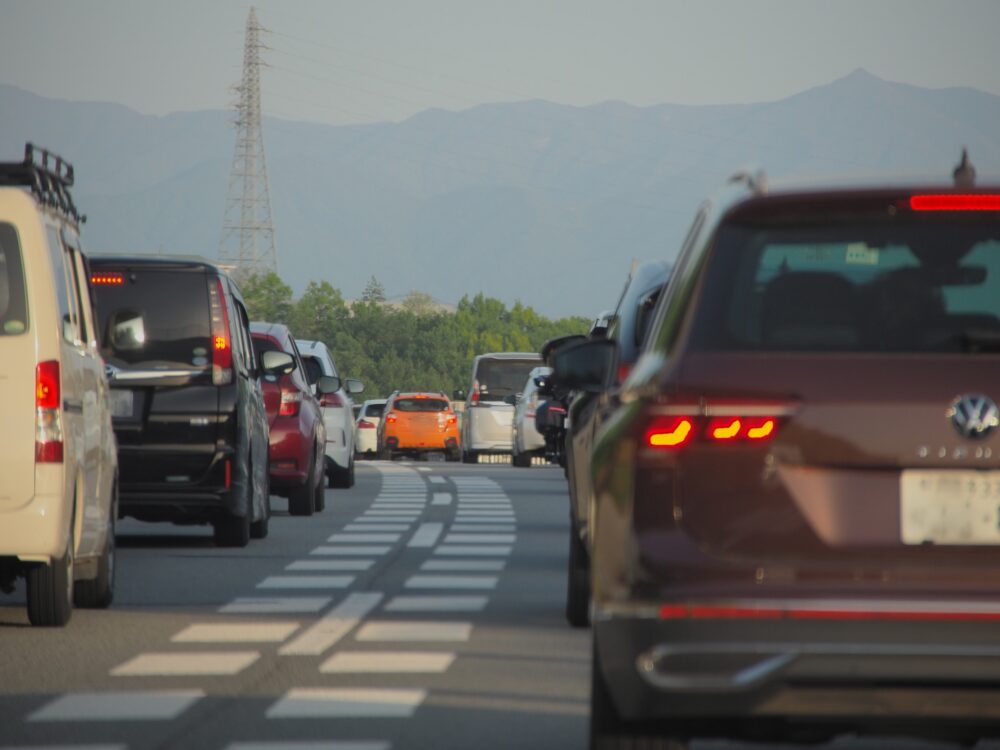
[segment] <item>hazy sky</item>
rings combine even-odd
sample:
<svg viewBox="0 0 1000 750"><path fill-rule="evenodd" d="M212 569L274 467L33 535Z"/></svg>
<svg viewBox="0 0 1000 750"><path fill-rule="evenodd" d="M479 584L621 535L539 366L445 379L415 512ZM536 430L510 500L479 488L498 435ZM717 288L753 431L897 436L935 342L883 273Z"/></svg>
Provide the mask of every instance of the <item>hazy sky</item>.
<svg viewBox="0 0 1000 750"><path fill-rule="evenodd" d="M392 0L258 0L258 21L270 30L262 90L265 115L335 123L401 119L428 107L461 109L483 102L540 98L578 106L613 99L641 105L665 102L704 104L774 100L838 78L861 66L885 79L932 87L969 86L1000 95L1000 0L686 0ZM239 81L248 1L221 0L0 0L0 81L56 98L113 101L150 114L228 106L235 99L230 87Z"/></svg>

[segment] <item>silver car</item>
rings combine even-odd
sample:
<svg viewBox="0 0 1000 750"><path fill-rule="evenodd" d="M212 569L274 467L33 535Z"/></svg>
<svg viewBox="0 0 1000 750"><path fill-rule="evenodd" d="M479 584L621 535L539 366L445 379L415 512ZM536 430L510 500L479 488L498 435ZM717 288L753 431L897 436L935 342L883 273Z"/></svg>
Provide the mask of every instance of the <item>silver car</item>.
<svg viewBox="0 0 1000 750"><path fill-rule="evenodd" d="M461 435L462 459L464 463L476 463L480 454L512 454L512 424L516 397L521 391L532 369L542 364L538 353L506 352L481 354L474 359L471 384L467 393Z"/></svg>

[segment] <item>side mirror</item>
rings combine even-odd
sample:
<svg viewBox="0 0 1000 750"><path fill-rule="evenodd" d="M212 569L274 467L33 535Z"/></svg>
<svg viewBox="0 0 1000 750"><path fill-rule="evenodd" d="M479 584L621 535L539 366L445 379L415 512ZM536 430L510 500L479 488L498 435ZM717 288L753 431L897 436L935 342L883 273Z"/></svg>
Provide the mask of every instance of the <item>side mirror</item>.
<svg viewBox="0 0 1000 750"><path fill-rule="evenodd" d="M108 323L108 342L116 351L136 351L141 349L146 341L146 336L142 314L138 310L126 309L116 311L110 317Z"/></svg>
<svg viewBox="0 0 1000 750"><path fill-rule="evenodd" d="M261 362L262 368L266 374L279 375L288 375L296 369L296 364L292 356L288 353L275 351L264 351L261 356Z"/></svg>
<svg viewBox="0 0 1000 750"><path fill-rule="evenodd" d="M567 346L556 351L553 358L553 378L559 385L567 388L592 392L600 392L607 388L617 363L618 347L615 341L604 339L594 339Z"/></svg>
<svg viewBox="0 0 1000 750"><path fill-rule="evenodd" d="M341 382L340 377L323 375L318 380L316 386L318 392L322 395L337 392L341 387Z"/></svg>
<svg viewBox="0 0 1000 750"><path fill-rule="evenodd" d="M361 381L354 379L347 379L345 383L345 389L347 393L352 395L362 393L365 387Z"/></svg>
<svg viewBox="0 0 1000 750"><path fill-rule="evenodd" d="M456 401L464 401L466 398L466 394L464 390L460 389L455 389L452 395L452 399Z"/></svg>
<svg viewBox="0 0 1000 750"><path fill-rule="evenodd" d="M551 339L545 342L542 347L540 353L541 359L551 366L551 358L555 351L568 345L586 340L588 336L581 334L572 334Z"/></svg>

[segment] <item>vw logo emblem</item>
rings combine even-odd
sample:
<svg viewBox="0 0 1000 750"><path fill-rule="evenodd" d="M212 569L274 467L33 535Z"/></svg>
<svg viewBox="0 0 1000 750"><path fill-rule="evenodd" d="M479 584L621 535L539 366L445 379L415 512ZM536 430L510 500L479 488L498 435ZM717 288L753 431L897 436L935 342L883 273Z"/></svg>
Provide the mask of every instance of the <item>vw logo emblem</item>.
<svg viewBox="0 0 1000 750"><path fill-rule="evenodd" d="M963 437L975 439L984 438L1000 424L1000 411L995 403L987 396L980 394L969 394L957 397L948 410L947 414L956 430Z"/></svg>

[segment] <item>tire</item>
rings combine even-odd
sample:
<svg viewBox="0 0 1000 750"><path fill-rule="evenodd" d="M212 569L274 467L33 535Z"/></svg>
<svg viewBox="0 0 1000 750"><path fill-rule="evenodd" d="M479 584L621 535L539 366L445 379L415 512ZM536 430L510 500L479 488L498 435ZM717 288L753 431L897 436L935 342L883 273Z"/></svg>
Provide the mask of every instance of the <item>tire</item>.
<svg viewBox="0 0 1000 750"><path fill-rule="evenodd" d="M289 494L288 499L289 514L293 516L310 516L314 513L315 507L316 481L314 468L311 464L305 483L299 487L294 488Z"/></svg>
<svg viewBox="0 0 1000 750"><path fill-rule="evenodd" d="M77 581L74 586L74 605L80 608L107 609L111 604L113 599L115 576L115 524L117 512L117 490L113 489L113 500L109 513L109 518L106 541L97 565L97 575L94 579Z"/></svg>
<svg viewBox="0 0 1000 750"><path fill-rule="evenodd" d="M478 463L478 455L473 451L462 451L462 462L467 464L471 464Z"/></svg>
<svg viewBox="0 0 1000 750"><path fill-rule="evenodd" d="M512 453L512 465L516 467L522 468L531 467L531 454L525 453Z"/></svg>
<svg viewBox="0 0 1000 750"><path fill-rule="evenodd" d="M458 450L454 450L446 452L446 462L458 462L461 460L462 456L461 452Z"/></svg>
<svg viewBox="0 0 1000 750"><path fill-rule="evenodd" d="M236 548L246 547L249 543L251 526L250 515L250 508L247 508L247 515L241 516L227 515L217 519L213 524L215 545L219 547Z"/></svg>
<svg viewBox="0 0 1000 750"><path fill-rule="evenodd" d="M589 562L587 552L571 521L569 535L569 551L567 565L567 586L565 615L568 623L575 628L587 627L590 623L590 599Z"/></svg>
<svg viewBox="0 0 1000 750"><path fill-rule="evenodd" d="M73 563L72 542L68 542L64 556L53 560L51 564L36 564L29 569L26 577L27 609L29 621L33 626L48 627L60 627L65 625L71 617L73 602Z"/></svg>
<svg viewBox="0 0 1000 750"><path fill-rule="evenodd" d="M262 518L256 521L252 521L250 525L250 537L253 539L263 539L267 537L269 533L269 523L272 513L269 491L265 496L264 505L264 512Z"/></svg>
<svg viewBox="0 0 1000 750"><path fill-rule="evenodd" d="M325 508L325 493L326 489L325 484L321 478L316 484L313 500L313 506L314 512L322 512Z"/></svg>
<svg viewBox="0 0 1000 750"><path fill-rule="evenodd" d="M330 486L334 488L339 488L343 489L352 487L355 481L354 472L354 461L353 456L349 460L349 466L345 469L334 465L330 473Z"/></svg>

